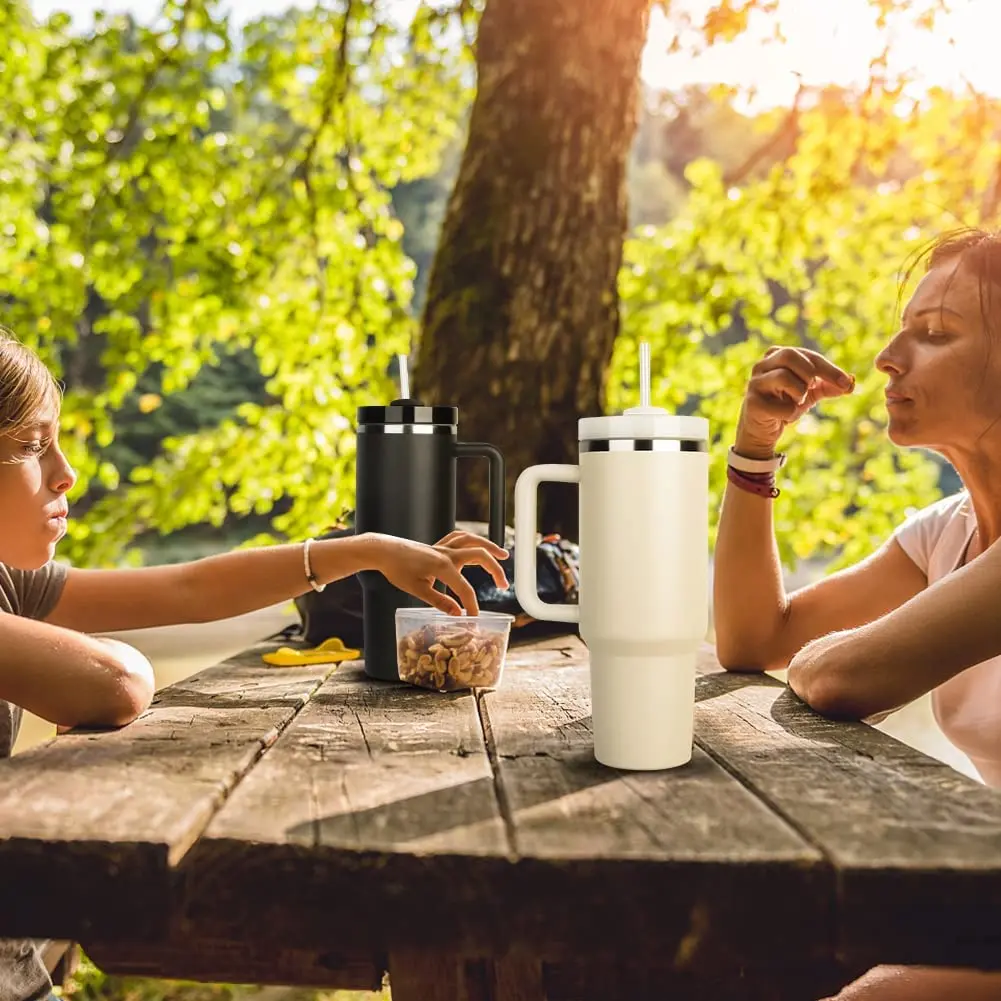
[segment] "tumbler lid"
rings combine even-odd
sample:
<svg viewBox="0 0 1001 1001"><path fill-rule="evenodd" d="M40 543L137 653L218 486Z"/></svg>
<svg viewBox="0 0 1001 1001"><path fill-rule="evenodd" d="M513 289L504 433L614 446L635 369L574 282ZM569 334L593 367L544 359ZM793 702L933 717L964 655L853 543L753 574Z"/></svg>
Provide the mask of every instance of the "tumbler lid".
<svg viewBox="0 0 1001 1001"><path fill-rule="evenodd" d="M450 406L427 406L414 399L398 399L386 406L374 405L358 407L357 422L359 426L381 424L401 425L406 424L432 424L458 426L458 408Z"/></svg>
<svg viewBox="0 0 1001 1001"><path fill-rule="evenodd" d="M639 407L628 410L623 415L585 418L578 421L578 440L583 441L626 439L666 439L708 441L709 435L708 419L702 417L673 415L660 408L648 407Z"/></svg>
<svg viewBox="0 0 1001 1001"><path fill-rule="evenodd" d="M646 341L639 344L639 375L640 405L626 410L623 415L586 418L580 419L578 425L578 438L580 442L588 441L626 439L679 440L709 441L709 421L703 417L674 415L662 408L651 406L651 359L650 346Z"/></svg>
<svg viewBox="0 0 1001 1001"><path fill-rule="evenodd" d="M409 365L407 355L401 353L396 358L401 398L395 400L387 406L375 405L359 407L357 413L357 423L359 427L369 425L450 425L457 428L458 420L458 409L450 406L426 406L410 395Z"/></svg>

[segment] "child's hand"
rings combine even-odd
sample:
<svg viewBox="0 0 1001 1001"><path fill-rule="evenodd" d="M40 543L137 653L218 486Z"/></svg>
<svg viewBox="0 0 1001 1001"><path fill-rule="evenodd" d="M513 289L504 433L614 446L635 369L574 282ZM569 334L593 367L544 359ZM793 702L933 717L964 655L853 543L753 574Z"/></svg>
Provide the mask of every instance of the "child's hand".
<svg viewBox="0 0 1001 1001"><path fill-rule="evenodd" d="M507 557L507 551L483 538L457 530L431 546L391 536L373 534L365 537L372 547L373 557L369 565L383 574L392 584L450 615L461 615L463 608L470 615L478 615L479 609L474 589L460 572L464 565L477 565L485 569L501 589L510 586L498 561ZM458 596L461 603L434 588L435 581L440 581Z"/></svg>

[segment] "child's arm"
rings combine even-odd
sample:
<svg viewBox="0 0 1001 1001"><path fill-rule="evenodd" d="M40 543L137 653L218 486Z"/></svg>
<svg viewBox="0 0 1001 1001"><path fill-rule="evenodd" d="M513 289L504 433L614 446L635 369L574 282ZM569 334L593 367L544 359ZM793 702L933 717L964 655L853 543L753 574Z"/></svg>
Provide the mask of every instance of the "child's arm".
<svg viewBox="0 0 1001 1001"><path fill-rule="evenodd" d="M176 565L122 570L70 570L61 597L46 621L73 629L96 632L218 620L259 609L304 593L309 587L305 573L302 543L243 550ZM393 537L371 534L312 542L309 561L318 583L325 584L366 569L378 570L397 586L450 613L457 613L461 608L452 598L433 589L436 579L450 587L471 614L477 613L476 594L460 572L463 565L474 564L487 568L501 588L508 585L497 559L506 557L506 551L477 536L456 532L432 547Z"/></svg>
<svg viewBox="0 0 1001 1001"><path fill-rule="evenodd" d="M154 692L153 671L147 659L132 647L115 640L90 637L74 631L10 614L2 614L0 618L0 697L62 727L85 725L104 726L122 726L132 721L148 707Z"/></svg>

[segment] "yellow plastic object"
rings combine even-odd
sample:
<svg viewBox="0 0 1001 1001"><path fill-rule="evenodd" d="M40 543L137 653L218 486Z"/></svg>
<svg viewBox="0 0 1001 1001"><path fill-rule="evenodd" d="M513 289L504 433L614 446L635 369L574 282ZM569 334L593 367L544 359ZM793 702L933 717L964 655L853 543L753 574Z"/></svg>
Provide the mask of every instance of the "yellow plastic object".
<svg viewBox="0 0 1001 1001"><path fill-rule="evenodd" d="M312 649L296 649L288 647L281 647L274 651L262 654L262 661L273 666L301 666L328 663L335 663L360 658L360 650L345 647L341 638L331 637Z"/></svg>

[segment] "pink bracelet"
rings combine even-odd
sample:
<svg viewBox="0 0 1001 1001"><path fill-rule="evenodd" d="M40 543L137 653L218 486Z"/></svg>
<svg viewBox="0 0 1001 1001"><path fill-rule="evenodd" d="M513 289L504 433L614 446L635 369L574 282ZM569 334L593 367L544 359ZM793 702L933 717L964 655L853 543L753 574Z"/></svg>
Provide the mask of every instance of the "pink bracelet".
<svg viewBox="0 0 1001 1001"><path fill-rule="evenodd" d="M728 482L738 488L765 498L773 499L779 495L780 491L775 485L775 473L749 473L738 470L728 464L727 471Z"/></svg>

